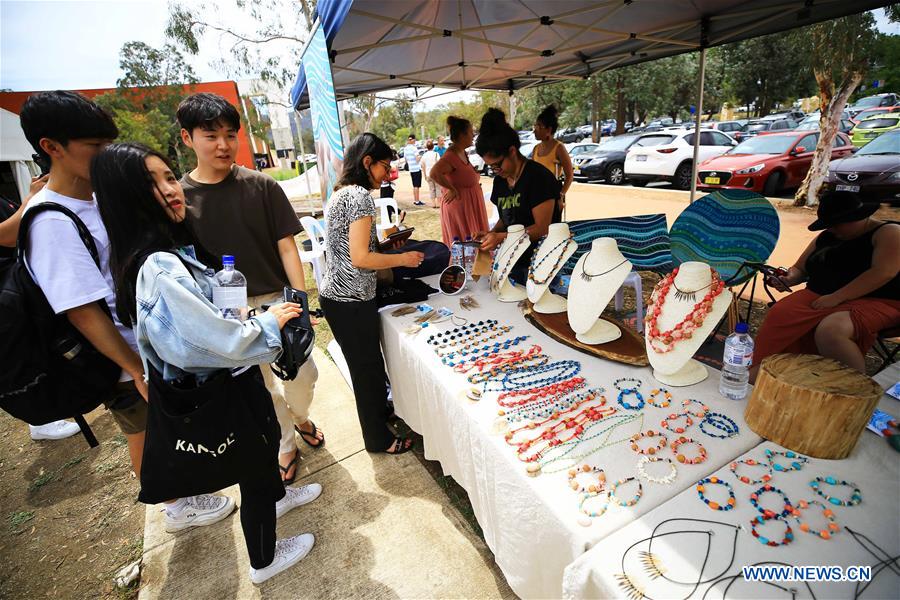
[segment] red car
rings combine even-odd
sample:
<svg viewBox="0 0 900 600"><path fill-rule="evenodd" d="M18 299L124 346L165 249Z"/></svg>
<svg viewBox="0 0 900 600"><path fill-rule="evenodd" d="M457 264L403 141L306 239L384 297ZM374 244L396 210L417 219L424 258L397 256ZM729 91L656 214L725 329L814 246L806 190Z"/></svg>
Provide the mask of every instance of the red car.
<svg viewBox="0 0 900 600"><path fill-rule="evenodd" d="M819 132L806 130L755 136L741 143L724 154L700 163L698 170L698 188L709 190L721 188L751 190L768 196L775 195L785 188L797 188L803 181L811 165L813 155L819 136ZM843 133L838 133L832 148L832 159L840 158L851 155L853 147L849 137Z"/></svg>

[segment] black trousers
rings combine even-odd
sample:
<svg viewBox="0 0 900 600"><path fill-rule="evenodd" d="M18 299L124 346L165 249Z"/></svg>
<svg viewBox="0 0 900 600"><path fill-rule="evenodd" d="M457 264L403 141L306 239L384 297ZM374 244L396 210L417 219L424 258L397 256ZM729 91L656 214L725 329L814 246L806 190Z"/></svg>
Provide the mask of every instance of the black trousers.
<svg viewBox="0 0 900 600"><path fill-rule="evenodd" d="M240 520L251 565L256 570L270 565L274 559L276 536L276 512L275 507L277 499L273 498L271 491L271 486L259 486L258 484L241 482L239 485L241 493Z"/></svg>
<svg viewBox="0 0 900 600"><path fill-rule="evenodd" d="M386 373L380 343L380 322L375 299L368 301L341 302L320 296L320 303L327 321L348 365L356 402L358 416L366 450L377 452L387 450L395 438L387 426L389 411L387 404Z"/></svg>

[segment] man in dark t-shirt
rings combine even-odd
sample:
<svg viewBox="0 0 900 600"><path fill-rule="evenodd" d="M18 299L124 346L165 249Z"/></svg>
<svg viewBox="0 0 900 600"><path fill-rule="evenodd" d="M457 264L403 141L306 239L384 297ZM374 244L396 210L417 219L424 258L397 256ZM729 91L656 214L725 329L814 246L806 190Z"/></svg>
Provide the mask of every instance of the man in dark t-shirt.
<svg viewBox="0 0 900 600"><path fill-rule="evenodd" d="M188 97L179 105L177 114L182 140L197 156L197 168L182 178L189 223L200 243L215 256L229 254L235 256L236 268L246 276L249 307L260 310L263 304L271 305L283 302L283 291L286 286L305 291L305 276L294 237L302 228L286 195L278 183L268 175L233 164L238 150L239 113L224 97L201 92ZM276 378L267 366L261 369L267 388L271 394L281 430L279 462L285 484L293 483L300 457L294 433L295 429L308 446L317 447L324 445L324 436L308 417L318 373L311 356L301 367L294 380L286 381Z"/></svg>

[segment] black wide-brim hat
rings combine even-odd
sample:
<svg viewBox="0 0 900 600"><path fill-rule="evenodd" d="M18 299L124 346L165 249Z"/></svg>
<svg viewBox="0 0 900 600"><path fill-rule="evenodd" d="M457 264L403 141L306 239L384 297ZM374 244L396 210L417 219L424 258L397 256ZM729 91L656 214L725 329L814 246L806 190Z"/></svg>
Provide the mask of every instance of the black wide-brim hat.
<svg viewBox="0 0 900 600"><path fill-rule="evenodd" d="M820 199L817 212L817 219L807 227L811 231L819 231L838 224L862 220L874 214L880 206L880 202L864 202L859 195L851 192L827 192Z"/></svg>

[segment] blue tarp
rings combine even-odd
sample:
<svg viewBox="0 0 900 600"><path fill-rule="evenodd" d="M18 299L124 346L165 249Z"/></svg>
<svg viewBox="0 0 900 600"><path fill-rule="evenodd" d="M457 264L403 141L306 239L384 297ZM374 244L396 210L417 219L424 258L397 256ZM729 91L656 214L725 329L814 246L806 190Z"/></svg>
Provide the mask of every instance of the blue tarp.
<svg viewBox="0 0 900 600"><path fill-rule="evenodd" d="M314 15L316 20L323 31L329 48L340 28L343 24L354 0L319 0ZM306 93L306 78L304 70L301 65L298 71L298 75L290 94L291 102L294 107L302 105L308 106L308 100L302 102Z"/></svg>

